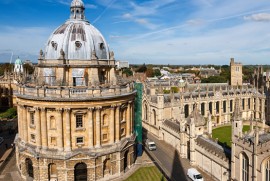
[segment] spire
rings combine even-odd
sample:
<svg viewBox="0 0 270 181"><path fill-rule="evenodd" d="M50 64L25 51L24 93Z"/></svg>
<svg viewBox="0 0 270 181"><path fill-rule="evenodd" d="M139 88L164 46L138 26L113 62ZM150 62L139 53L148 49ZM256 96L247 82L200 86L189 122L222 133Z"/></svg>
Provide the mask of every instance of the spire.
<svg viewBox="0 0 270 181"><path fill-rule="evenodd" d="M71 3L70 11L71 9L70 19L75 20L85 20L85 16L84 13L85 7L83 2L81 1L83 0L73 0Z"/></svg>

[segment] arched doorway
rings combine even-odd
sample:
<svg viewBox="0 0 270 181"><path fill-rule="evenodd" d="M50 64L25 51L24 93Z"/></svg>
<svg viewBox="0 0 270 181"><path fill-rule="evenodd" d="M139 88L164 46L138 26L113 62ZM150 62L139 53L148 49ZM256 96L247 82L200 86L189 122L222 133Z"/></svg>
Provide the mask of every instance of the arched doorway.
<svg viewBox="0 0 270 181"><path fill-rule="evenodd" d="M84 163L79 163L75 165L74 172L74 180L77 181L87 181L87 165Z"/></svg>
<svg viewBox="0 0 270 181"><path fill-rule="evenodd" d="M27 158L25 161L26 166L27 176L31 178L34 178L33 164L31 160L32 159Z"/></svg>
<svg viewBox="0 0 270 181"><path fill-rule="evenodd" d="M111 162L109 158L104 160L103 171L103 175L106 176L104 175L109 175L111 172Z"/></svg>
<svg viewBox="0 0 270 181"><path fill-rule="evenodd" d="M124 171L126 171L128 167L128 151L126 151L124 155Z"/></svg>
<svg viewBox="0 0 270 181"><path fill-rule="evenodd" d="M156 122L156 112L153 108L153 115L152 113L153 117L153 125L155 125L155 127L157 123Z"/></svg>
<svg viewBox="0 0 270 181"><path fill-rule="evenodd" d="M48 172L49 176L49 180L53 179L57 179L57 169L56 164L52 163L50 164L49 165L48 170L49 168Z"/></svg>

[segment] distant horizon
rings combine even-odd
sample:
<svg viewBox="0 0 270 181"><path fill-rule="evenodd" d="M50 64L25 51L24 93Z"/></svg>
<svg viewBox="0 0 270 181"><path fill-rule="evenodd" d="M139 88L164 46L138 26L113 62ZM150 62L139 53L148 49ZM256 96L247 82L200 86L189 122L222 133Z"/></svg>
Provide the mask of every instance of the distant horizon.
<svg viewBox="0 0 270 181"><path fill-rule="evenodd" d="M126 1L113 0L83 0L86 8L86 17L104 36L110 46L110 50L114 51L116 59L129 61L132 64L141 64L145 63L150 64L160 64L166 61L166 64L200 64L214 64L221 65L228 61L229 62L231 57L235 57L235 60L248 65L256 62L256 65L267 64L270 56L270 0L264 0L259 1L249 0L229 0L225 1L213 0L133 0ZM41 48L45 53L45 46L48 39L53 31L69 19L71 0L2 0L0 3L0 37L1 41L0 46L0 62L9 61L11 52L23 59L29 59L36 63Z"/></svg>

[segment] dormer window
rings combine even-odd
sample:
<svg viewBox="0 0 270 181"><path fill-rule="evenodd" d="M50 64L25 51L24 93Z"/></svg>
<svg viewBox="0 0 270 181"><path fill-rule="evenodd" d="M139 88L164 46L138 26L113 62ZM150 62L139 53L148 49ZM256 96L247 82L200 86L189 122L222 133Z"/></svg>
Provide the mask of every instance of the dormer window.
<svg viewBox="0 0 270 181"><path fill-rule="evenodd" d="M76 41L75 43L76 49L77 49L81 48L82 44L80 41Z"/></svg>
<svg viewBox="0 0 270 181"><path fill-rule="evenodd" d="M54 49L57 50L57 48L58 44L56 42L52 41L51 44Z"/></svg>
<svg viewBox="0 0 270 181"><path fill-rule="evenodd" d="M100 43L100 48L102 51L105 47L104 48L104 43Z"/></svg>

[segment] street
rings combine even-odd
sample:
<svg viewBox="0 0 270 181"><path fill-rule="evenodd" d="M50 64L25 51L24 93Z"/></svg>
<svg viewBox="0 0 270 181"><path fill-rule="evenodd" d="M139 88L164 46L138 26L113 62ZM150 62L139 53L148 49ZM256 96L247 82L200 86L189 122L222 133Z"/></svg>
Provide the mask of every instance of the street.
<svg viewBox="0 0 270 181"><path fill-rule="evenodd" d="M169 180L174 181L187 181L191 180L187 177L187 169L191 167L189 163L189 160L187 159L180 158L180 156L176 150L170 145L166 143L163 141L159 140L155 137L149 133L148 132L147 137L148 138L156 143L157 148L158 149L154 151L150 151L146 150L151 158L156 161L157 165L162 168L163 171ZM197 169L202 175L205 181L212 181L211 177L201 171L201 170Z"/></svg>

